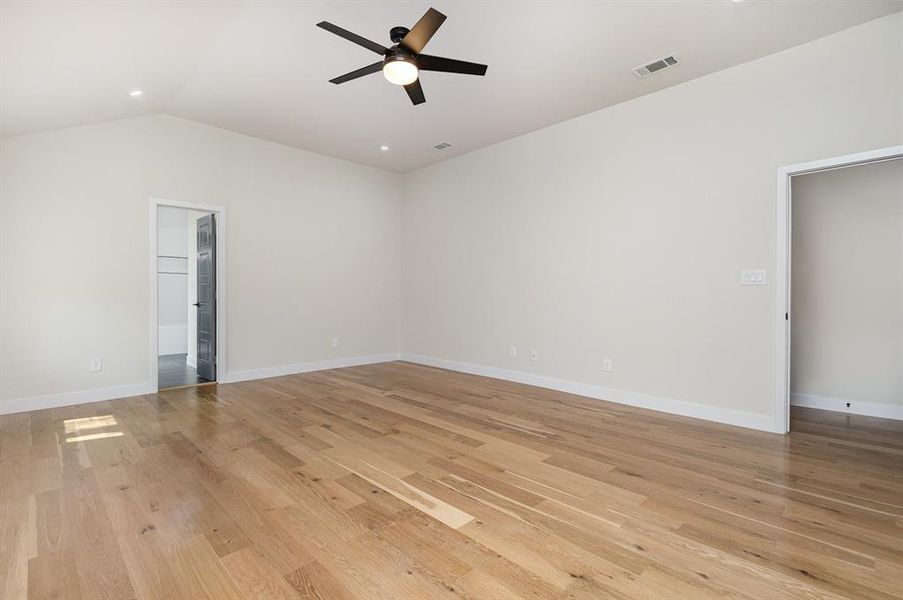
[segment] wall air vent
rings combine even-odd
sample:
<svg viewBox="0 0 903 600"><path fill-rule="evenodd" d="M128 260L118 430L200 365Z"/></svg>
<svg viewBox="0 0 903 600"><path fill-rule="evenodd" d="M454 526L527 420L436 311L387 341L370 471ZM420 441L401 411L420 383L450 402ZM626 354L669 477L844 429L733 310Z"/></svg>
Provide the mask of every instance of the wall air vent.
<svg viewBox="0 0 903 600"><path fill-rule="evenodd" d="M435 149L440 150L444 150L452 146L451 144L446 142L442 142L434 146Z"/></svg>
<svg viewBox="0 0 903 600"><path fill-rule="evenodd" d="M676 65L680 63L675 56L671 55L654 61L645 65L632 69L631 72L638 78L645 78L655 73Z"/></svg>

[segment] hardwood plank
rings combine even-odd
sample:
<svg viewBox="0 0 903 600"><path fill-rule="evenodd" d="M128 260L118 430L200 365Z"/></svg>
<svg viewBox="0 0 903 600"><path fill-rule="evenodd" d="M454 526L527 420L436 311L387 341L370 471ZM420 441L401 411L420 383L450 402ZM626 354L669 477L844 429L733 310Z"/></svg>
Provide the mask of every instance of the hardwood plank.
<svg viewBox="0 0 903 600"><path fill-rule="evenodd" d="M296 590L298 597L304 600L343 600L352 598L343 587L339 580L334 577L319 563L314 562L295 570L285 576L286 581Z"/></svg>
<svg viewBox="0 0 903 600"><path fill-rule="evenodd" d="M223 600L241 600L242 596L235 583L226 571L213 550L203 536L196 536L180 544L173 549L172 558L174 569L178 575L187 596L193 598L219 598Z"/></svg>
<svg viewBox="0 0 903 600"><path fill-rule="evenodd" d="M245 548L221 558L222 562L226 569L238 586L243 598L250 600L295 600L297 595L291 586L271 564L266 560L265 556L252 548Z"/></svg>

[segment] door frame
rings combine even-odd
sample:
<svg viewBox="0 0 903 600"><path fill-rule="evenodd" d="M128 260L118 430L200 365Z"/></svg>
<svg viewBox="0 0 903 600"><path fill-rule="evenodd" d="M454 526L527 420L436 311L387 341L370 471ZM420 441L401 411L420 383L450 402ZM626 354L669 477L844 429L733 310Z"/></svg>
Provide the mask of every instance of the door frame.
<svg viewBox="0 0 903 600"><path fill-rule="evenodd" d="M790 360L791 274L792 178L796 176L903 158L903 144L879 149L779 167L777 173L776 232L775 307L775 377L774 400L774 431L783 434L789 432L790 392Z"/></svg>
<svg viewBox="0 0 903 600"><path fill-rule="evenodd" d="M149 276L150 290L149 347L150 357L149 361L151 386L154 392L159 391L158 372L158 287L157 272L158 268L157 253L157 208L163 206L215 213L216 234L216 383L225 383L227 374L226 345L226 306L227 302L226 285L226 208L222 206L180 201L151 197L149 201L149 242L150 246Z"/></svg>

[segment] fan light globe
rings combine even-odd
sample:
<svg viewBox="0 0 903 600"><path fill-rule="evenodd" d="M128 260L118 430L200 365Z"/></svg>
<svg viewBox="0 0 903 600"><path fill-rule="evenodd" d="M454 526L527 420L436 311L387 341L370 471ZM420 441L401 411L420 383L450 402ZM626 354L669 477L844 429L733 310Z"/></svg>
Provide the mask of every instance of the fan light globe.
<svg viewBox="0 0 903 600"><path fill-rule="evenodd" d="M383 67L383 73L385 78L391 83L397 85L408 85L416 81L418 77L418 69L416 65L403 59L387 61Z"/></svg>

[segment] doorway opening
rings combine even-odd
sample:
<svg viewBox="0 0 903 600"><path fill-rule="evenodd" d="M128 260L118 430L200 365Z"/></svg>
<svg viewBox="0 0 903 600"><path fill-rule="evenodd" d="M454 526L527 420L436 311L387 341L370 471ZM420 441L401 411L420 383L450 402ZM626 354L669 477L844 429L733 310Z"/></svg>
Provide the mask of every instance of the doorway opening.
<svg viewBox="0 0 903 600"><path fill-rule="evenodd" d="M849 265L849 277L840 276L841 265L853 259L855 254L879 242L874 236L886 234L887 241L892 247L893 225L898 219L889 206L884 223L880 218L869 224L857 217L859 232L850 212L842 215L842 210L866 210L859 191L849 198L846 206L835 206L833 224L828 220L819 225L795 223L794 201L800 200L799 211L827 210L830 205L819 206L818 199L804 197L819 188L827 195L844 194L837 176L820 187L810 176L854 168L873 168L886 161L898 164L903 155L903 145L778 168L775 358L775 432L786 433L790 430L790 404L854 414L887 417L899 412L903 407L887 409L891 404L883 404L880 414L874 414L875 403L862 399L874 396L877 390L872 372L879 363L874 360L863 360L860 352L850 351L856 340L850 337L852 330L861 341L867 338L877 346L895 343L894 335L869 335L864 330L871 326L873 334L883 331L881 327L865 324L865 310L870 318L889 311L891 306L866 308L867 294L875 292L851 284L852 280L866 278L868 269L875 270L876 264ZM802 341L821 346L800 363L791 380L792 348L799 354ZM880 267L864 285L871 288L887 287L889 277L902 275ZM822 265L813 271L811 256L818 246L835 257L831 265ZM845 247L831 247L832 240L825 239L831 227L848 238ZM891 364L902 359L890 351L885 369L891 378L900 371ZM895 204L899 192L889 190L883 204ZM856 402L842 396L857 384ZM804 393L809 389L837 390L828 395ZM828 355L824 346L831 335L838 337ZM849 185L866 170L843 176ZM838 319L847 319L846 334L838 330ZM806 337L791 344L791 333ZM899 260L901 256L887 256L885 262ZM881 298L883 304L894 303L893 299ZM830 362L841 360L841 369ZM852 362L845 362L841 355L847 355ZM799 277L794 277L794 269L800 270ZM792 297L799 292L798 304ZM897 306L897 319L903 306Z"/></svg>
<svg viewBox="0 0 903 600"><path fill-rule="evenodd" d="M159 390L213 384L224 380L224 346L223 294L218 293L224 271L223 240L225 212L223 208L153 199L151 203L151 352L151 379Z"/></svg>

